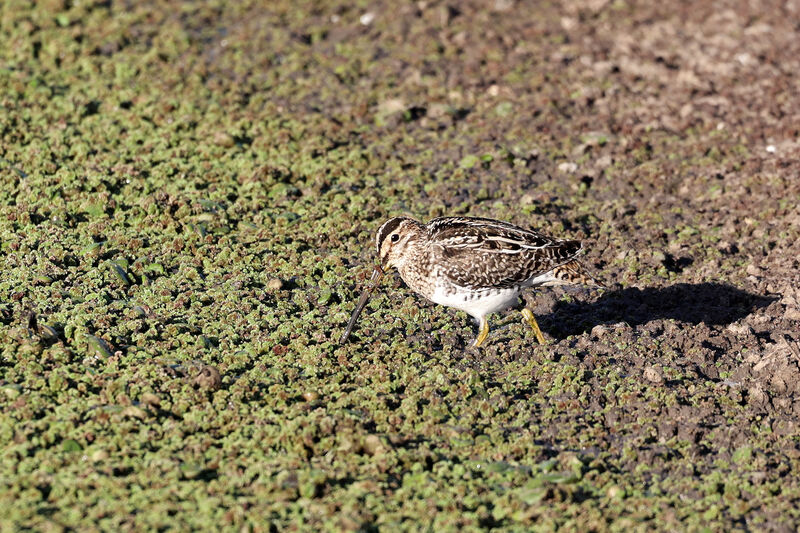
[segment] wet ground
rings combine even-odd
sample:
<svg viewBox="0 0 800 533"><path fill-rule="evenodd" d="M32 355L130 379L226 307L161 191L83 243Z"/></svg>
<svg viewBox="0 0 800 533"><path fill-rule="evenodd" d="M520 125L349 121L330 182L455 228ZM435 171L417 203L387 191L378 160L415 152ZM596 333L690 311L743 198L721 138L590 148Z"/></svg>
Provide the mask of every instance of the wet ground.
<svg viewBox="0 0 800 533"><path fill-rule="evenodd" d="M798 3L584 1L559 5L498 0L483 2L236 3L52 2L10 2L0 14L0 245L3 255L0 288L0 516L10 527L140 529L172 526L310 530L499 529L796 531L798 523L800 448L800 139ZM484 350L468 348L476 331L466 315L421 301L394 276L374 296L347 345L336 344L374 259L373 234L383 220L400 212L426 219L447 214L487 216L586 242L586 263L609 287L603 291L551 289L527 295L550 344L540 347L516 314L497 315Z"/></svg>

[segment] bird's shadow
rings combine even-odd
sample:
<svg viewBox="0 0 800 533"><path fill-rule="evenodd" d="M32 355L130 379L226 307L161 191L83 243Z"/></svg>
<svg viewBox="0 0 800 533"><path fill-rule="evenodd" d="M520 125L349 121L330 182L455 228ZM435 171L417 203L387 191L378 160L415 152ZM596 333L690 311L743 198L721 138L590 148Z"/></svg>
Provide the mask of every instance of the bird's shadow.
<svg viewBox="0 0 800 533"><path fill-rule="evenodd" d="M775 301L776 297L753 294L722 283L705 282L697 284L680 283L663 288L629 288L618 290L608 290L594 302L588 304L577 300L570 302L558 300L550 313L540 315L543 330L559 340L589 331L597 324L625 322L631 326L641 325L658 319L672 319L691 324L725 325L734 322Z"/></svg>

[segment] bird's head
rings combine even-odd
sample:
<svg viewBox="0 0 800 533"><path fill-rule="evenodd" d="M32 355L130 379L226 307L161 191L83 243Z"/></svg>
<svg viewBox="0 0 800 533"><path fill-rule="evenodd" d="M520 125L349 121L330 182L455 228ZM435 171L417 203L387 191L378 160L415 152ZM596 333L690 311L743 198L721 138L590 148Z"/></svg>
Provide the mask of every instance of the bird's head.
<svg viewBox="0 0 800 533"><path fill-rule="evenodd" d="M376 236L376 245L381 267L384 271L398 264L413 243L417 241L424 230L422 224L413 218L401 216L388 219L378 230Z"/></svg>

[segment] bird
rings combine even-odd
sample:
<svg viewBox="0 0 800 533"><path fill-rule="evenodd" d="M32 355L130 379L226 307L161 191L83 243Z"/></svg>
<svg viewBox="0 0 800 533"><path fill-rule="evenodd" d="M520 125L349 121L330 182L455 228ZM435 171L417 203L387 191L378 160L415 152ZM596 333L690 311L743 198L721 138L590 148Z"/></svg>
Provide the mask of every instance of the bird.
<svg viewBox="0 0 800 533"><path fill-rule="evenodd" d="M490 333L487 315L519 305L519 296L526 288L565 285L583 285L598 288L605 287L594 278L577 258L583 250L581 241L554 238L539 232L494 219L462 216L434 218L425 224L410 216L396 216L383 223L376 232L375 243L379 261L366 288L362 293L340 342L346 341L371 294L387 271L394 267L409 288L432 302L463 311L475 319L478 326L478 334L471 346L481 347ZM521 312L540 344L546 344L545 339L531 310L523 306Z"/></svg>

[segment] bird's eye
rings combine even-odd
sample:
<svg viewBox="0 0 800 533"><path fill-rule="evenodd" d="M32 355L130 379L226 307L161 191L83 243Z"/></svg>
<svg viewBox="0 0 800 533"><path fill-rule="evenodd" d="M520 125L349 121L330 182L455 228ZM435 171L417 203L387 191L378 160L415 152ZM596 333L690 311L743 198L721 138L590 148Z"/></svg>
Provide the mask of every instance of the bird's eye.
<svg viewBox="0 0 800 533"><path fill-rule="evenodd" d="M391 235L390 239L392 243L398 242L400 237L398 233Z"/></svg>

